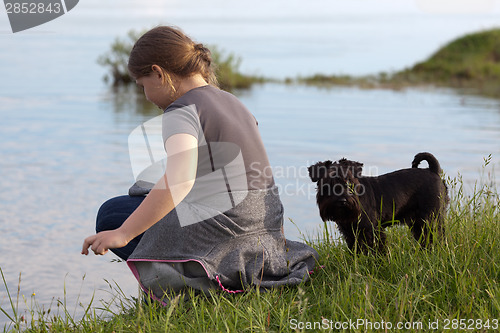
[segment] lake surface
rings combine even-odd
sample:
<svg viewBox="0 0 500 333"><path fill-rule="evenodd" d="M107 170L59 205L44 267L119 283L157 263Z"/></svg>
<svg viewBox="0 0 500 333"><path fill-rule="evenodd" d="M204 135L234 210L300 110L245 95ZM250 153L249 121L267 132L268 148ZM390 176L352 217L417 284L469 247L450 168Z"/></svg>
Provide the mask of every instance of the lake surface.
<svg viewBox="0 0 500 333"><path fill-rule="evenodd" d="M81 313L78 302L87 305L94 293L97 300L111 298L106 280L115 281L127 295L138 295L137 284L124 264L111 262L113 255L84 257L79 254L83 239L93 232L96 212L102 202L113 196L125 194L134 180L128 154L127 139L132 130L159 113L152 107L147 108L130 92L115 93L100 80L106 71L94 62L116 36L124 36L129 29L141 29L163 21L179 25L200 40L219 45L243 57L242 70L280 78L319 72L353 74L362 74L399 69L423 59L446 41L463 33L499 24L498 13L446 16L422 14L405 5L388 6L396 2L382 1L359 8L339 2L312 1L304 10L298 1L257 2L252 8L223 1L192 1L190 7L181 1L150 1L151 5L141 7L140 1L89 1L82 2L64 17L25 33L12 34L5 16L0 16L0 72L3 78L0 82L0 169L2 177L0 196L0 234L0 265L11 292L15 295L21 271L21 292L29 301L33 292L40 305L56 308L57 300L64 300L65 288L67 307ZM275 84L265 84L237 94L257 118L285 208L285 234L292 239L300 239L302 234L315 236L322 224L314 201L315 189L307 175L307 166L320 160L346 158L364 162L366 174L376 175L409 166L416 152L430 151L437 157L447 175L454 177L460 173L470 188L480 177L484 158L492 153L492 162L484 171L498 177L500 145L500 101L462 93L451 89L365 90L347 87L323 88ZM9 307L4 288L0 285L0 307ZM0 314L0 324L7 320Z"/></svg>

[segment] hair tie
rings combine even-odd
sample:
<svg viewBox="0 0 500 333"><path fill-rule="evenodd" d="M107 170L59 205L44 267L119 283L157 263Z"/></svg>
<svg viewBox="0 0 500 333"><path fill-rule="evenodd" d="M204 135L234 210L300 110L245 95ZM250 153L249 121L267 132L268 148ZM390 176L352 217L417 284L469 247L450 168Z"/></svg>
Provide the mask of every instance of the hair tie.
<svg viewBox="0 0 500 333"><path fill-rule="evenodd" d="M194 50L198 51L203 59L210 64L212 60L210 54L210 50L203 45L203 43L193 44Z"/></svg>
<svg viewBox="0 0 500 333"><path fill-rule="evenodd" d="M194 49L198 51L202 51L205 52L206 50L206 49L203 44L199 43L200 44L194 44Z"/></svg>

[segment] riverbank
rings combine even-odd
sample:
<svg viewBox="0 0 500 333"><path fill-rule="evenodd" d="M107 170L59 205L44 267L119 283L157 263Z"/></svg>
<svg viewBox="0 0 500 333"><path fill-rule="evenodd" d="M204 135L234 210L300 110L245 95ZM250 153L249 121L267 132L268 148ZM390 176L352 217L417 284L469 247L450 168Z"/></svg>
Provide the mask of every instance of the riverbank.
<svg viewBox="0 0 500 333"><path fill-rule="evenodd" d="M321 86L332 86L336 85L355 86L367 89L377 88L394 89L398 90L410 87L431 86L457 88L475 94L498 98L500 94L500 28L468 34L456 39L441 48L426 60L418 63L413 66L394 73L380 73L373 75L356 77L345 75L333 75L317 74L305 77L300 77L295 79L289 78L284 82Z"/></svg>
<svg viewBox="0 0 500 333"><path fill-rule="evenodd" d="M254 84L269 82L279 82L289 84L303 84L327 87L332 86L355 86L366 89L393 89L398 90L410 87L430 86L447 87L463 89L472 93L487 96L496 97L500 96L500 41L500 28L468 34L456 39L441 48L426 60L418 63L411 67L392 73L384 72L368 76L331 75L320 73L308 76L302 76L280 80L263 76L245 74L240 71L241 57L224 51L213 45L209 47L212 53L213 65L221 89L231 91L250 88ZM111 46L110 50L99 57L98 62L102 65L108 67L110 72L105 78L115 86L127 85L133 83L127 71L128 56L133 45L143 32L130 31L125 39L117 38Z"/></svg>
<svg viewBox="0 0 500 333"><path fill-rule="evenodd" d="M500 324L500 270L497 259L500 255L499 195L487 178L470 194L465 193L462 180L447 178L451 201L446 220L446 239L427 250L422 249L412 238L407 228L399 227L390 228L388 235L388 253L383 256L351 254L343 243L327 237L333 234L334 225L328 224L329 232L325 229L323 234L305 238L321 253L319 263L323 268L313 273L310 280L297 287L276 288L265 293L254 291L238 295L228 295L216 292L210 296L192 295L186 301L176 296L167 307L126 297L117 285L113 286L113 301L101 305L96 299L89 305L57 303L51 310L38 306L35 295L23 300L13 290L9 294L11 309L3 307L3 311L11 316L12 324L4 328L4 332L15 332L21 330L28 332L149 332L169 330L183 332L201 331L206 332L236 331L277 332L329 329L358 332L391 330L400 327L408 331L440 331L466 329L477 331L496 330ZM20 302L26 303L31 310L25 313L16 312ZM83 308L83 317L75 317L73 307Z"/></svg>

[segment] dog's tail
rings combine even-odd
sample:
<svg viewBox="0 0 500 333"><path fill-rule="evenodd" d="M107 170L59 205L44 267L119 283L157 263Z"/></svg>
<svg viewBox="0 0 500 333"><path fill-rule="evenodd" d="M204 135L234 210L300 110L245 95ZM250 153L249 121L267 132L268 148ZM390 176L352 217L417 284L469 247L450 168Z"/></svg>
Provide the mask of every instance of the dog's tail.
<svg viewBox="0 0 500 333"><path fill-rule="evenodd" d="M423 153L418 153L415 157L412 163L412 168L418 168L419 163L424 160L428 162L430 171L439 175L441 171L440 165L436 158L430 153L426 152L421 152Z"/></svg>

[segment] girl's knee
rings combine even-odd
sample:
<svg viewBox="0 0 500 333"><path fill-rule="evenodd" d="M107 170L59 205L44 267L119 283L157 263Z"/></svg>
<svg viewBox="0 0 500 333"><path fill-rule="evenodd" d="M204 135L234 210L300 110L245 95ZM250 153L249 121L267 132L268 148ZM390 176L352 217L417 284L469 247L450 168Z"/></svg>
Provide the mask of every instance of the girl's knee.
<svg viewBox="0 0 500 333"><path fill-rule="evenodd" d="M113 198L108 200L102 204L98 211L96 221L96 231L98 232L107 230L111 230L119 228L123 223L132 213L139 205L145 197L133 197L126 195Z"/></svg>

